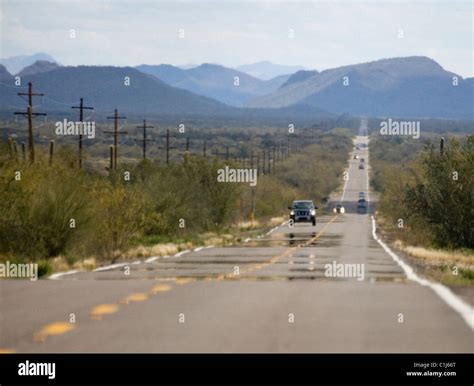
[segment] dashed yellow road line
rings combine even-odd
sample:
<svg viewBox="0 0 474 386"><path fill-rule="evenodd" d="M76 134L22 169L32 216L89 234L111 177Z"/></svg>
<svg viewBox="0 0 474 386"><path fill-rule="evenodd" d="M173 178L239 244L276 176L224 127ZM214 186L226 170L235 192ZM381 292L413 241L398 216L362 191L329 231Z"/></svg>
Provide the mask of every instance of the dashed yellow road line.
<svg viewBox="0 0 474 386"><path fill-rule="evenodd" d="M268 263L260 264L256 264L253 268L252 270L257 270L261 268L270 264L274 264L282 258L292 254L294 249L294 248L289 247L286 251L279 255L272 257ZM324 227L313 237L305 242L306 243L299 244L295 247L297 248L301 248L303 246L309 245L315 241L322 235L329 225L333 223L336 219L337 217L337 213L330 221L326 223Z"/></svg>
<svg viewBox="0 0 474 386"><path fill-rule="evenodd" d="M268 262L262 263L258 263L246 269L242 269L239 273L249 273L263 268L278 261L282 258L292 254L294 250L294 247L291 247L279 255L272 257ZM330 221L326 223L324 227L313 237L302 244L298 244L295 248L299 248L310 244L317 240L324 232L330 224L334 222L338 216L336 213ZM212 276L209 276L204 279L206 281L221 281L225 279L234 279L239 276L233 273L230 273L226 275L220 275L216 277Z"/></svg>
<svg viewBox="0 0 474 386"><path fill-rule="evenodd" d="M73 330L76 325L68 322L55 322L44 326L39 332L35 333L33 339L37 342L44 342L47 338L49 336L57 335L61 335Z"/></svg>
<svg viewBox="0 0 474 386"><path fill-rule="evenodd" d="M101 320L104 315L108 315L116 313L120 307L116 304L102 304L93 308L90 313L91 319L96 320Z"/></svg>
<svg viewBox="0 0 474 386"><path fill-rule="evenodd" d="M155 286L150 290L150 293L154 295L155 294L162 292L165 292L170 290L171 288L171 286L167 284L159 284Z"/></svg>
<svg viewBox="0 0 474 386"><path fill-rule="evenodd" d="M0 348L0 354L12 354L16 352L15 350L7 348Z"/></svg>
<svg viewBox="0 0 474 386"><path fill-rule="evenodd" d="M61 335L74 330L76 326L68 322L55 322L45 326L38 332L34 334L34 340L38 342L44 342L48 336ZM165 292L170 290L171 286L164 284L158 284L153 287L149 293L136 293L128 296L120 300L119 303L124 304L128 304L132 302L141 302L149 299L149 294L154 295L161 292ZM116 313L119 309L118 304L101 304L92 309L90 314L92 320L100 320L102 316ZM272 257L267 263L260 263L240 272L251 272L275 263L283 257L293 253L294 248L288 248L286 251L279 255ZM298 244L297 248L308 245L316 240L320 237L330 224L334 222L337 217L337 213L313 238L302 244ZM221 281L227 279L234 279L240 276L232 272L228 274L220 274L217 278L210 276L205 278L204 281ZM184 285L196 281L194 278L177 278L174 282L178 285ZM14 349L4 348L0 348L0 354L15 353Z"/></svg>
<svg viewBox="0 0 474 386"><path fill-rule="evenodd" d="M175 281L176 284L178 285L182 285L190 283L195 281L195 279L191 278L177 278Z"/></svg>
<svg viewBox="0 0 474 386"><path fill-rule="evenodd" d="M145 293L137 293L130 295L122 299L119 303L124 304L128 304L132 302L140 302L145 301L148 297L149 296Z"/></svg>

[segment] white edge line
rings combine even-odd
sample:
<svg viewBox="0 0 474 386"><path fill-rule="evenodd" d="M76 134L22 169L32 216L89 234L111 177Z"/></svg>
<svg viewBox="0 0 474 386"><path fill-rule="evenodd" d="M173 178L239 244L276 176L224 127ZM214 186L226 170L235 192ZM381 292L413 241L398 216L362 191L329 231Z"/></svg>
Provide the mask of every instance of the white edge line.
<svg viewBox="0 0 474 386"><path fill-rule="evenodd" d="M55 273L48 277L49 280L57 280L61 277L67 275L74 274L80 272L79 270L70 270L70 271Z"/></svg>
<svg viewBox="0 0 474 386"><path fill-rule="evenodd" d="M462 317L470 328L474 331L474 308L452 292L449 288L439 283L429 281L418 276L414 271L412 267L407 264L401 259L380 239L376 236L376 224L374 216L371 216L372 220L372 233L373 237L392 258L404 271L408 279L413 281L423 286L430 287L439 297Z"/></svg>
<svg viewBox="0 0 474 386"><path fill-rule="evenodd" d="M137 265L142 263L142 261L136 261L129 263L121 263L113 264L97 268L92 271L94 272L98 272L110 270L121 267L129 265ZM49 280L57 280L63 276L77 273L82 272L87 272L82 270L69 270L71 271L61 272L55 273L48 277ZM189 249L180 252L172 256L154 256L149 258L144 261L145 263L149 263L153 262L157 260L161 257L162 258L178 257L186 253L191 252ZM209 245L211 246L199 247L192 251L198 251L205 249L214 248L214 245Z"/></svg>
<svg viewBox="0 0 474 386"><path fill-rule="evenodd" d="M187 249L185 250L184 250L174 255L173 257L179 257L187 253L191 252L191 250Z"/></svg>
<svg viewBox="0 0 474 386"><path fill-rule="evenodd" d="M118 264L113 264L106 266L100 267L93 270L93 272L99 272L109 270L116 268L118 268L124 266L132 264L130 263L116 263Z"/></svg>

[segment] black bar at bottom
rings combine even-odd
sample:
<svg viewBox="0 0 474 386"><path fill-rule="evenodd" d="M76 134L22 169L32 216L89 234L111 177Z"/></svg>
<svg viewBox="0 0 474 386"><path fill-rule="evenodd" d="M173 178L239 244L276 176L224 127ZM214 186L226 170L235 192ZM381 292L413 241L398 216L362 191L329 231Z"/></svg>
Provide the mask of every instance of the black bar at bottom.
<svg viewBox="0 0 474 386"><path fill-rule="evenodd" d="M25 354L0 354L0 385L19 384L128 384L132 385L147 384L240 384L245 383L268 384L373 384L382 385L386 384L473 385L474 354L221 354ZM43 372L43 375L32 375L31 372ZM54 379L52 372L54 362Z"/></svg>

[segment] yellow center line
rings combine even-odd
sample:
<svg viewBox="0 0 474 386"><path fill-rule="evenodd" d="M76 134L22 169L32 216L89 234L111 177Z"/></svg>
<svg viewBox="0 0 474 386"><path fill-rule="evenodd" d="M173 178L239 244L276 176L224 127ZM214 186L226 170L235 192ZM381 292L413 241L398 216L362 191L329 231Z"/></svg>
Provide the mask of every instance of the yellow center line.
<svg viewBox="0 0 474 386"><path fill-rule="evenodd" d="M132 302L140 302L145 301L148 297L149 296L145 293L137 293L128 296L122 299L119 303L124 304L128 304Z"/></svg>
<svg viewBox="0 0 474 386"><path fill-rule="evenodd" d="M240 272L244 273L248 273L253 271L258 270L270 264L273 264L280 260L281 258L293 253L293 248L291 247L279 255L272 257L268 262L256 264ZM330 221L326 223L324 227L313 237L302 244L299 244L295 247L299 248L310 244L317 240L325 231L329 226L331 224L335 221L338 216L336 213ZM224 278L233 278L237 276L233 272L224 276ZM218 280L222 280L221 275L217 279L213 277L206 278L206 281Z"/></svg>
<svg viewBox="0 0 474 386"><path fill-rule="evenodd" d="M48 336L57 335L61 335L73 330L76 326L74 324L67 322L55 322L44 326L39 332L35 333L33 339L37 342L44 342Z"/></svg>
<svg viewBox="0 0 474 386"><path fill-rule="evenodd" d="M175 281L176 284L178 285L182 285L190 283L195 281L195 279L191 278L177 278Z"/></svg>
<svg viewBox="0 0 474 386"><path fill-rule="evenodd" d="M15 353L15 350L7 348L0 348L0 354L10 354Z"/></svg>
<svg viewBox="0 0 474 386"><path fill-rule="evenodd" d="M55 322L45 326L38 332L34 334L34 340L38 342L44 342L48 336L61 335L73 330L76 326L68 322ZM132 302L141 302L147 300L150 295L154 295L161 292L165 292L171 290L171 286L164 284L158 284L153 287L149 293L138 293L127 296L119 301L120 304L128 304ZM118 304L101 304L92 309L90 314L92 320L101 320L102 316L116 313L119 309ZM290 247L284 252L279 255L274 256L267 262L255 264L254 266L240 272L249 272L254 271L275 263L284 257L292 253L294 248ZM337 213L315 236L303 244L298 244L297 247L305 246L317 240L324 232L330 224L334 222L337 217ZM235 278L240 275L233 273L227 274L220 274L217 278L210 276L205 278L204 281L222 281L229 278ZM194 278L177 278L174 282L178 285L184 285L196 281ZM10 353L14 353L14 350L6 348L0 348L0 354Z"/></svg>
<svg viewBox="0 0 474 386"><path fill-rule="evenodd" d="M171 288L171 286L167 284L158 284L151 289L150 293L154 295L155 294L162 292L165 292L170 290Z"/></svg>
<svg viewBox="0 0 474 386"><path fill-rule="evenodd" d="M91 319L96 320L101 320L103 315L107 315L115 313L118 311L119 307L117 304L102 304L93 308L90 313Z"/></svg>

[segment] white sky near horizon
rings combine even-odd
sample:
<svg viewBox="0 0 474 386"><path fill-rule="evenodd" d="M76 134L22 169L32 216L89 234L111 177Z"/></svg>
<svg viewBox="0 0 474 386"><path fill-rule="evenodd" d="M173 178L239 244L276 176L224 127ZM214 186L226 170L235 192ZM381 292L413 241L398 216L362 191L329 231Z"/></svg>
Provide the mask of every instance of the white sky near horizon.
<svg viewBox="0 0 474 386"><path fill-rule="evenodd" d="M50 54L62 65L111 65L120 66L167 63L176 65L208 63L218 63L230 67L265 60L281 64L298 65L317 70L391 57L421 55L431 57L448 70L466 77L474 77L473 60L473 1L414 1L278 1L274 0L232 1L71 0L67 1L35 0L0 0L1 39L0 56L5 57L43 52ZM75 29L76 38L70 39L70 29ZM184 29L184 38L179 37L179 29ZM289 29L294 30L294 38L289 37Z"/></svg>

